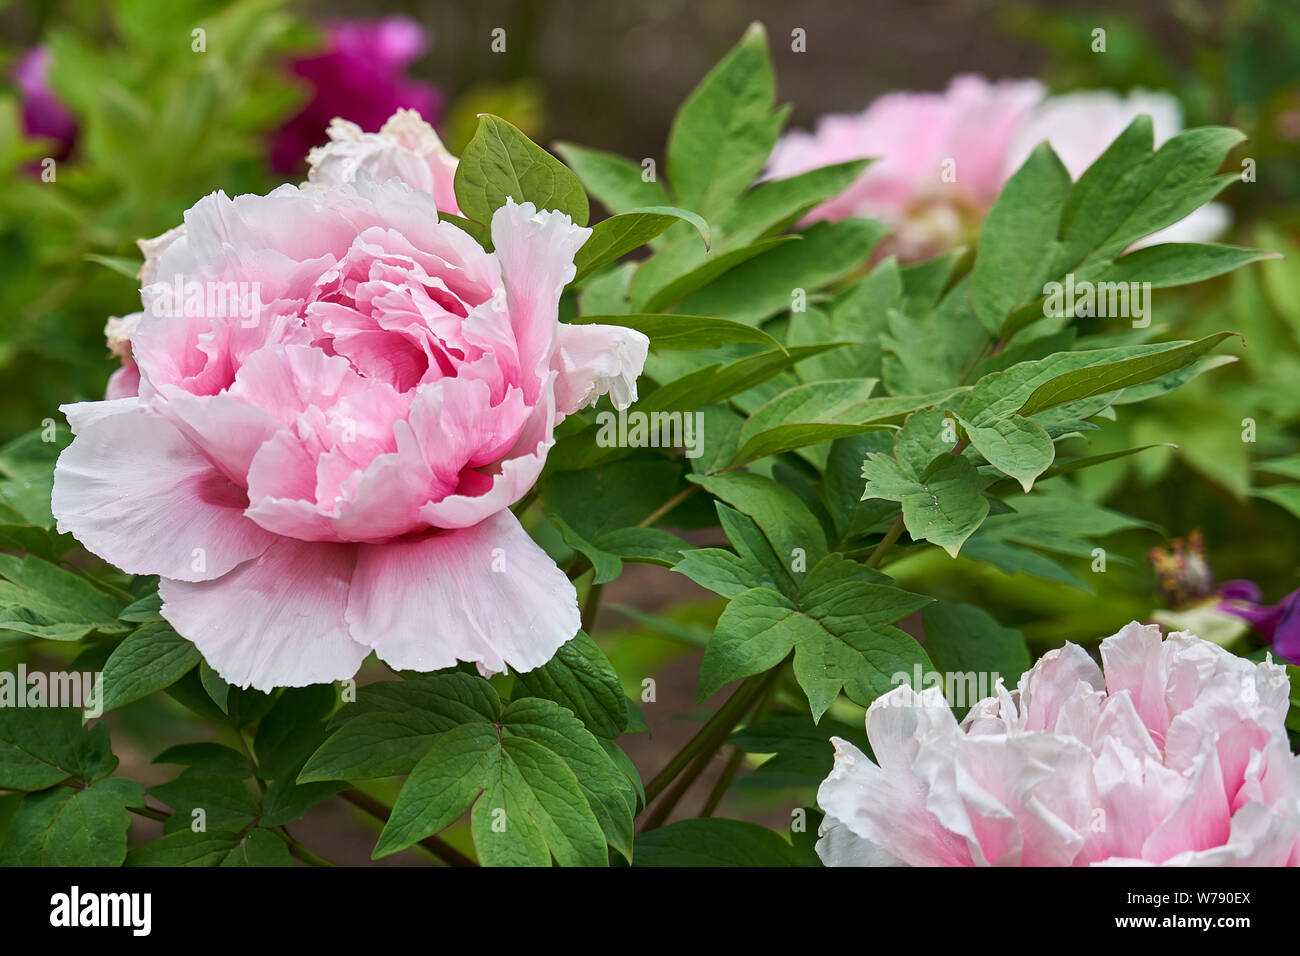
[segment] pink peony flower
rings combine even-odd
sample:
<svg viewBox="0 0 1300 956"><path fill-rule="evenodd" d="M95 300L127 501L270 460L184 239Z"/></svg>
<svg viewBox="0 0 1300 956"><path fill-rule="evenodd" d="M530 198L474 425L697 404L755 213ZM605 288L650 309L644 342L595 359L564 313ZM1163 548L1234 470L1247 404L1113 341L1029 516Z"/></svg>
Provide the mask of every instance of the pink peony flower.
<svg viewBox="0 0 1300 956"><path fill-rule="evenodd" d="M228 682L263 689L350 678L370 649L395 668L432 670L471 660L486 672L537 668L578 630L575 588L507 510L538 480L558 421L613 389L616 401L633 398L649 341L630 329L558 323L558 296L574 274L573 256L591 232L561 214L510 201L492 217L493 254L438 215L434 198L401 182L360 179L354 184L283 186L266 196L208 195L186 213L183 227L147 244L143 314L128 341L140 378L138 396L63 406L76 437L57 462L52 504L60 528L127 572L159 575L164 616Z"/></svg>
<svg viewBox="0 0 1300 956"><path fill-rule="evenodd" d="M1174 633L1163 641L1158 627L1133 623L1101 643L1104 672L1082 648L1069 644L1042 657L1013 690L981 700L959 726L936 687L918 693L903 685L873 703L865 721L875 760L837 738L835 763L817 798L826 815L817 848L827 865L1297 865L1300 861L1300 759L1291 754L1285 729L1289 684L1284 668L1271 662L1255 665L1189 633Z"/></svg>
<svg viewBox="0 0 1300 956"><path fill-rule="evenodd" d="M309 181L321 185L334 185L353 182L362 172L378 183L395 177L415 188L432 195L440 212L460 214L453 185L458 161L448 151L434 130L416 111L399 109L376 133L364 133L358 124L335 118L327 130L330 143L312 148L307 157L310 165Z"/></svg>
<svg viewBox="0 0 1300 956"><path fill-rule="evenodd" d="M803 222L863 216L882 219L895 233L892 251L908 261L928 257L973 240L983 215L992 205L1005 182L1039 142L1049 141L1076 180L1139 113L1151 113L1157 147L1183 127L1178 101L1168 94L1135 91L1125 99L1110 91L1076 92L1043 100L1044 88L1035 80L990 82L976 75L956 76L943 93L894 92L876 99L862 114L823 116L813 134L797 131L784 135L772 152L766 177L784 178L826 165L862 158L877 158L847 190L812 210ZM1225 206L1213 203L1161 231L1134 244L1134 248L1164 242L1194 242L1212 239L1226 228L1231 219Z"/></svg>
<svg viewBox="0 0 1300 956"><path fill-rule="evenodd" d="M1020 122L1043 95L1042 85L1033 80L991 82L975 74L955 77L944 92L893 92L877 98L861 114L824 116L813 134L795 130L782 138L772 152L766 176L783 179L822 166L862 158L877 158L846 191L812 210L803 222L861 216L881 219L895 231L898 254L906 258L920 258L960 244L969 237L1003 185L1005 155Z"/></svg>
<svg viewBox="0 0 1300 956"><path fill-rule="evenodd" d="M423 54L428 42L423 28L413 20L399 15L372 21L343 21L326 26L326 48L322 53L295 61L290 69L312 87L311 100L277 132L272 145L271 163L275 172L288 173L298 168L307 150L317 143L319 134L335 117L346 116L365 129L374 129L399 108L410 108L436 123L443 107L443 96L435 86L409 79L404 73L411 62Z"/></svg>
<svg viewBox="0 0 1300 956"><path fill-rule="evenodd" d="M38 46L29 50L19 61L12 73L14 82L20 93L21 113L24 131L30 136L52 140L56 147L52 158L62 160L70 154L76 142L78 127L75 119L51 88L48 79L51 55L46 47Z"/></svg>

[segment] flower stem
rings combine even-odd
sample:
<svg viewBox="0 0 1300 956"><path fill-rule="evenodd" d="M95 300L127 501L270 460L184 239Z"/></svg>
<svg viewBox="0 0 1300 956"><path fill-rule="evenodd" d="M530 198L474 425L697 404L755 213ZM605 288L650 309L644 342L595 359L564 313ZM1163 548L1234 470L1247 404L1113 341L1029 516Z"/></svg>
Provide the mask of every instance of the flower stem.
<svg viewBox="0 0 1300 956"><path fill-rule="evenodd" d="M590 587L581 612L581 627L590 635L598 608L604 584L598 584L593 582Z"/></svg>
<svg viewBox="0 0 1300 956"><path fill-rule="evenodd" d="M877 568L884 556L900 537L904 529L904 520L901 509L899 515L881 540L873 550L865 563L868 568Z"/></svg>
<svg viewBox="0 0 1300 956"><path fill-rule="evenodd" d="M429 836L419 841L419 845L449 866L464 867L472 867L478 865L452 846L434 836ZM379 821L386 823L391 815L391 809L380 801L357 789L341 791L337 796L362 810Z"/></svg>
<svg viewBox="0 0 1300 956"><path fill-rule="evenodd" d="M767 672L746 679L705 725L683 748L645 787L646 805L650 804L696 759L703 754L706 765L734 727L759 698L770 684L774 684L783 669L783 665L778 665ZM648 820L653 820L659 813L658 807Z"/></svg>
<svg viewBox="0 0 1300 956"><path fill-rule="evenodd" d="M691 484L674 495L636 525L636 527L649 527L666 515L700 489L701 485Z"/></svg>

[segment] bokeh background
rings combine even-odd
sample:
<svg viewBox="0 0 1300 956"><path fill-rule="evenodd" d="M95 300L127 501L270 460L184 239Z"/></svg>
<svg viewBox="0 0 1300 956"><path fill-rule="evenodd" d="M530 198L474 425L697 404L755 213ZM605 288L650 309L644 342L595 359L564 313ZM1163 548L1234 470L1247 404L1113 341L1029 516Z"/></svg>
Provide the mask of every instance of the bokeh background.
<svg viewBox="0 0 1300 956"><path fill-rule="evenodd" d="M261 192L305 176L303 156L332 115L345 115L373 130L393 106L419 106L455 153L471 136L478 112L500 113L545 145L560 139L658 160L676 106L754 19L768 26L781 101L793 104L791 126L807 128L823 113L857 111L890 89L941 89L955 73L1041 78L1052 90L1149 88L1176 94L1188 125L1235 125L1250 137L1233 159L1253 158L1257 177L1224 193L1235 222L1225 241L1271 249L1286 256L1157 300L1156 321L1179 339L1233 328L1247 339L1241 360L1126 414L1095 436L1095 452L1151 443L1177 444L1084 472L1086 493L1150 523L1107 537L1108 572L1088 575L1089 558L1076 562L1088 589L1001 572L935 552L906 559L895 570L942 597L980 604L1024 634L1037 652L1068 640L1094 642L1132 618L1194 619L1219 580L1249 578L1273 603L1300 586L1300 477L1259 467L1300 450L1300 0L1203 0L985 3L974 0L854 0L797 4L782 0L513 0L285 3L279 0L51 0L0 5L0 442L41 426L63 402L99 398L118 361L104 345L104 321L139 309L136 239L164 232L199 198L214 189ZM646 710L650 730L626 747L647 779L691 735L696 656L722 602L665 569L636 566L608 589L595 632L633 694L647 675L657 680L658 701ZM162 697L117 712L115 739L134 741L137 778L150 781L148 760L170 743L193 737L185 710ZM310 813L308 843L341 862L365 861L374 837L348 808L330 801ZM721 812L779 825L811 795L746 786L744 776ZM1224 635L1245 653L1263 653L1257 634ZM1106 53L1091 51L1092 30L1106 30ZM1148 556L1164 548L1164 585ZM794 29L806 31L806 52L790 49ZM1204 549L1174 546L1199 530ZM0 642L0 668L18 658ZM493 51L494 30L504 30L505 51ZM1245 419L1255 421L1254 441L1242 440ZM409 851L385 863L422 862Z"/></svg>

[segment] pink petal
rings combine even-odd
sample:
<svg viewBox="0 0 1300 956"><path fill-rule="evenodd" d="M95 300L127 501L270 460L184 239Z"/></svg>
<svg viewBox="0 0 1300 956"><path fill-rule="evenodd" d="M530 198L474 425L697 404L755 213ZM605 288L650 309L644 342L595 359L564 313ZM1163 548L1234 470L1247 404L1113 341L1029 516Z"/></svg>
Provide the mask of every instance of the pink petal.
<svg viewBox="0 0 1300 956"><path fill-rule="evenodd" d="M609 393L615 407L622 410L637 399L636 380L643 370L649 348L649 339L639 331L616 326L590 325L560 325L556 337L556 348L550 366L558 372L556 384L557 406L560 413L567 415L596 403L600 396Z"/></svg>
<svg viewBox="0 0 1300 956"><path fill-rule="evenodd" d="M591 234L591 230L574 225L568 214L551 211L540 211L530 202L519 204L508 197L506 204L494 212L491 225L492 239L501 268L506 295L506 307L518 346L526 402L534 405L545 370L543 366L553 351L558 324L558 305L561 291L575 276L574 256Z"/></svg>
<svg viewBox="0 0 1300 956"><path fill-rule="evenodd" d="M503 511L473 527L378 545L360 545L346 616L356 640L374 649L380 658L394 668L427 671L452 666L458 661L476 662L485 671L527 671L542 665L579 630L580 619L574 586L547 555L527 534L512 513Z"/></svg>
<svg viewBox="0 0 1300 956"><path fill-rule="evenodd" d="M357 557L356 546L305 542L279 537L258 559L246 562L218 579L195 584L162 579L159 590L163 600L162 614L181 635L192 641L220 676L233 685L267 691L277 687L293 687L352 678L369 650L351 638L345 620L349 587Z"/></svg>
<svg viewBox="0 0 1300 956"><path fill-rule="evenodd" d="M87 549L132 574L155 574L186 581L207 581L264 552L274 537L243 516L247 497L169 423L134 398L61 406L77 436L56 463L52 507L60 531L73 534Z"/></svg>

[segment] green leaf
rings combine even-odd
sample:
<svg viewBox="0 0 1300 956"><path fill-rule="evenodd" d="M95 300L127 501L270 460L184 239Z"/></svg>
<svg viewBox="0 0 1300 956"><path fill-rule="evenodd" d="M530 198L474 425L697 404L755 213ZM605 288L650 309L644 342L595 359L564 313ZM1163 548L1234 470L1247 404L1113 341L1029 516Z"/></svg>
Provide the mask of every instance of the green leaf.
<svg viewBox="0 0 1300 956"><path fill-rule="evenodd" d="M464 724L494 718L500 709L500 700L487 680L463 673L432 674L415 680L387 682L365 686L358 693L358 702L343 709L336 717L337 729L309 759L297 779L299 783L333 780L366 779L409 772L429 750L437 737Z"/></svg>
<svg viewBox="0 0 1300 956"><path fill-rule="evenodd" d="M616 672L592 639L582 630L575 637L561 647L546 665L516 676L516 684L528 696L551 700L573 712L593 735L610 739L625 731L628 721L627 700Z"/></svg>
<svg viewBox="0 0 1300 956"><path fill-rule="evenodd" d="M142 626L128 636L113 649L103 669L104 692L103 711L107 712L169 686L196 666L202 657L194 644L181 637L166 622L153 622Z"/></svg>
<svg viewBox="0 0 1300 956"><path fill-rule="evenodd" d="M615 845L625 843L630 854L631 807L619 794L632 791L631 784L595 739L574 716L552 702L530 698L508 704L496 722L465 723L439 736L423 759L414 767L396 802L373 854L376 858L401 850L428 835L440 831L472 806L471 830L480 861L486 865L546 865L552 855L561 865L605 865L607 833L587 794L597 798L597 806L603 816L618 815Z"/></svg>
<svg viewBox="0 0 1300 956"><path fill-rule="evenodd" d="M243 834L233 831L213 831L195 832L187 828L167 834L151 843L134 848L126 855L126 866L148 867L201 866L212 867L247 866L285 867L294 865L285 842L266 829L254 828Z"/></svg>
<svg viewBox="0 0 1300 956"><path fill-rule="evenodd" d="M1100 283L1150 283L1153 289L1194 283L1220 275L1257 261L1282 258L1278 253L1219 244L1179 243L1164 243L1139 249L1121 256L1097 275L1098 297L1103 295Z"/></svg>
<svg viewBox="0 0 1300 956"><path fill-rule="evenodd" d="M930 668L925 653L913 638L890 624L923 607L932 599L889 586L852 579L833 580L800 594L798 602L763 587L745 591L733 598L719 619L713 637L704 652L697 700L703 700L730 681L769 670L794 651L794 674L808 699L814 720L819 720L841 690L852 700L865 706L895 685L894 673L911 673L915 664Z"/></svg>
<svg viewBox="0 0 1300 956"><path fill-rule="evenodd" d="M627 213L639 207L665 205L669 203L669 196L661 184L654 180L646 181L641 166L615 154L566 142L556 142L554 148L576 174L588 191L614 214Z"/></svg>
<svg viewBox="0 0 1300 956"><path fill-rule="evenodd" d="M834 748L829 738L834 736L849 740L866 753L872 752L862 724L851 725L824 718L820 723L814 723L809 714L785 712L772 715L733 733L727 742L749 754L771 755L759 765L750 776L737 781L737 786L793 786L816 787L832 772L834 760Z"/></svg>
<svg viewBox="0 0 1300 956"><path fill-rule="evenodd" d="M742 464L766 456L883 427L886 421L898 416L900 402L892 398L871 402L870 397L877 383L874 379L859 378L821 381L802 385L786 390L757 409L744 423L739 436L740 448L732 464Z"/></svg>
<svg viewBox="0 0 1300 956"><path fill-rule="evenodd" d="M319 747L326 735L325 721L333 712L338 702L338 692L333 684L320 684L297 688L288 688L281 693L269 711L259 721L253 744L260 776L264 780L278 780L283 777L295 777L308 757Z"/></svg>
<svg viewBox="0 0 1300 956"><path fill-rule="evenodd" d="M718 253L709 257L702 263L674 273L663 283L649 284L644 277L654 275L662 256L667 262L670 250L666 250L642 264L632 282L632 300L642 312L653 313L682 299L744 263L777 248L802 241L802 236L780 236L761 240L746 246Z"/></svg>
<svg viewBox="0 0 1300 956"><path fill-rule="evenodd" d="M779 560L788 567L797 552L802 552L809 567L826 555L827 547L824 530L816 518L791 490L770 478L745 472L733 472L716 475L693 475L689 479L699 484L712 495L727 502L741 512L750 516L762 531Z"/></svg>
<svg viewBox="0 0 1300 956"><path fill-rule="evenodd" d="M555 210L570 216L576 225L585 226L589 215L588 200L579 181L566 167L505 120L490 114L479 116L478 128L460 158L455 177L455 192L459 206L468 218L483 224L489 224L495 211L510 197L517 203L532 202L540 210Z"/></svg>
<svg viewBox="0 0 1300 956"><path fill-rule="evenodd" d="M853 183L871 161L863 159L823 166L786 178L764 182L742 197L731 216L724 221L724 241L728 248L740 247L791 224L820 203L837 195Z"/></svg>
<svg viewBox="0 0 1300 956"><path fill-rule="evenodd" d="M775 83L762 25L754 23L739 43L710 71L682 105L675 118L669 136L667 152L668 177L680 204L698 211L708 219L727 209L763 169L780 130L785 113L773 113Z"/></svg>
<svg viewBox="0 0 1300 956"><path fill-rule="evenodd" d="M922 614L928 651L941 671L954 675L981 673L988 675L985 691L990 694L998 676L1003 677L1008 687L1014 687L1020 675L1031 667L1030 655L1020 631L1002 626L989 613L974 605L956 603L936 602L923 609ZM970 707L978 698L967 687L963 707Z"/></svg>
<svg viewBox="0 0 1300 956"><path fill-rule="evenodd" d="M686 222L695 228L707 248L710 240L709 225L698 215L687 210L663 205L637 209L611 217L595 225L590 236L575 256L576 273L573 282L579 282L589 274L647 243L677 222Z"/></svg>
<svg viewBox="0 0 1300 956"><path fill-rule="evenodd" d="M904 471L896 461L881 455L870 455L863 466L862 474L867 480L863 498L883 498L901 503L905 527L914 539L932 541L955 558L964 543L988 515L989 505L982 492L982 481L974 466L964 456L942 455L918 475Z"/></svg>
<svg viewBox="0 0 1300 956"><path fill-rule="evenodd" d="M1073 370L1052 378L1036 387L1018 410L1018 415L1027 416L1091 396L1098 395L1150 381L1190 364L1235 333L1221 332L1193 342L1171 343L1159 351L1113 362Z"/></svg>
<svg viewBox="0 0 1300 956"><path fill-rule="evenodd" d="M721 318L672 314L653 314L638 313L614 315L583 315L572 320L572 324L607 324L636 329L651 339L651 348L688 350L713 348L734 343L756 343L772 348L783 349L781 343L762 330L749 325Z"/></svg>
<svg viewBox="0 0 1300 956"><path fill-rule="evenodd" d="M91 728L83 728L80 710L75 708L40 706L17 706L16 701L0 697L0 771L0 788L23 790L41 790L71 778L89 782L105 777L117 767L117 759L112 753L107 725L100 723ZM15 676L11 673L0 674L0 689ZM26 688L18 687L19 692L26 693Z"/></svg>
<svg viewBox="0 0 1300 956"><path fill-rule="evenodd" d="M752 519L719 501L715 503L720 523L736 553L717 548L697 548L688 550L672 570L685 575L703 587L729 598L751 588L767 588L790 596L797 592L792 573L778 558L756 523Z"/></svg>
<svg viewBox="0 0 1300 956"><path fill-rule="evenodd" d="M648 867L791 867L800 865L795 849L775 832L754 823L720 818L684 819L637 836L636 843L636 865Z"/></svg>
<svg viewBox="0 0 1300 956"><path fill-rule="evenodd" d="M0 553L0 574L6 579L0 582L0 628L53 640L74 641L93 633L118 634L131 630L131 625L118 622L117 617L123 603L83 578L29 554L23 557Z"/></svg>
<svg viewBox="0 0 1300 956"><path fill-rule="evenodd" d="M688 313L725 316L738 321L756 324L795 305L795 289L809 294L858 271L888 230L882 223L872 219L851 218L832 223L820 221L803 232L801 241L780 246L746 261L681 299L681 309Z"/></svg>
<svg viewBox="0 0 1300 956"><path fill-rule="evenodd" d="M1071 184L1069 173L1048 144L1039 145L1007 183L983 222L970 287L971 302L980 321L990 333L997 334L1005 318L1019 306L1037 297L1046 278L1051 256L1044 253L1052 247Z"/></svg>
<svg viewBox="0 0 1300 956"><path fill-rule="evenodd" d="M992 420L988 425L980 425L958 417L973 446L987 461L1001 472L1014 478L1019 482L1026 493L1030 491L1035 480L1049 468L1055 457L1055 446L1047 431L1038 423L1017 415Z"/></svg>
<svg viewBox="0 0 1300 956"><path fill-rule="evenodd" d="M202 819L207 829L240 831L257 820L261 812L260 802L243 777L235 774L220 774L188 770L173 780L150 788L150 795L172 808L175 813L164 822L164 833L188 830L198 820Z"/></svg>
<svg viewBox="0 0 1300 956"><path fill-rule="evenodd" d="M127 808L144 806L143 790L138 783L122 778L101 779L81 791L62 786L29 795L23 800L11 821L8 834L0 851L0 866L69 866L84 867L121 865L127 853L127 836L131 814Z"/></svg>

